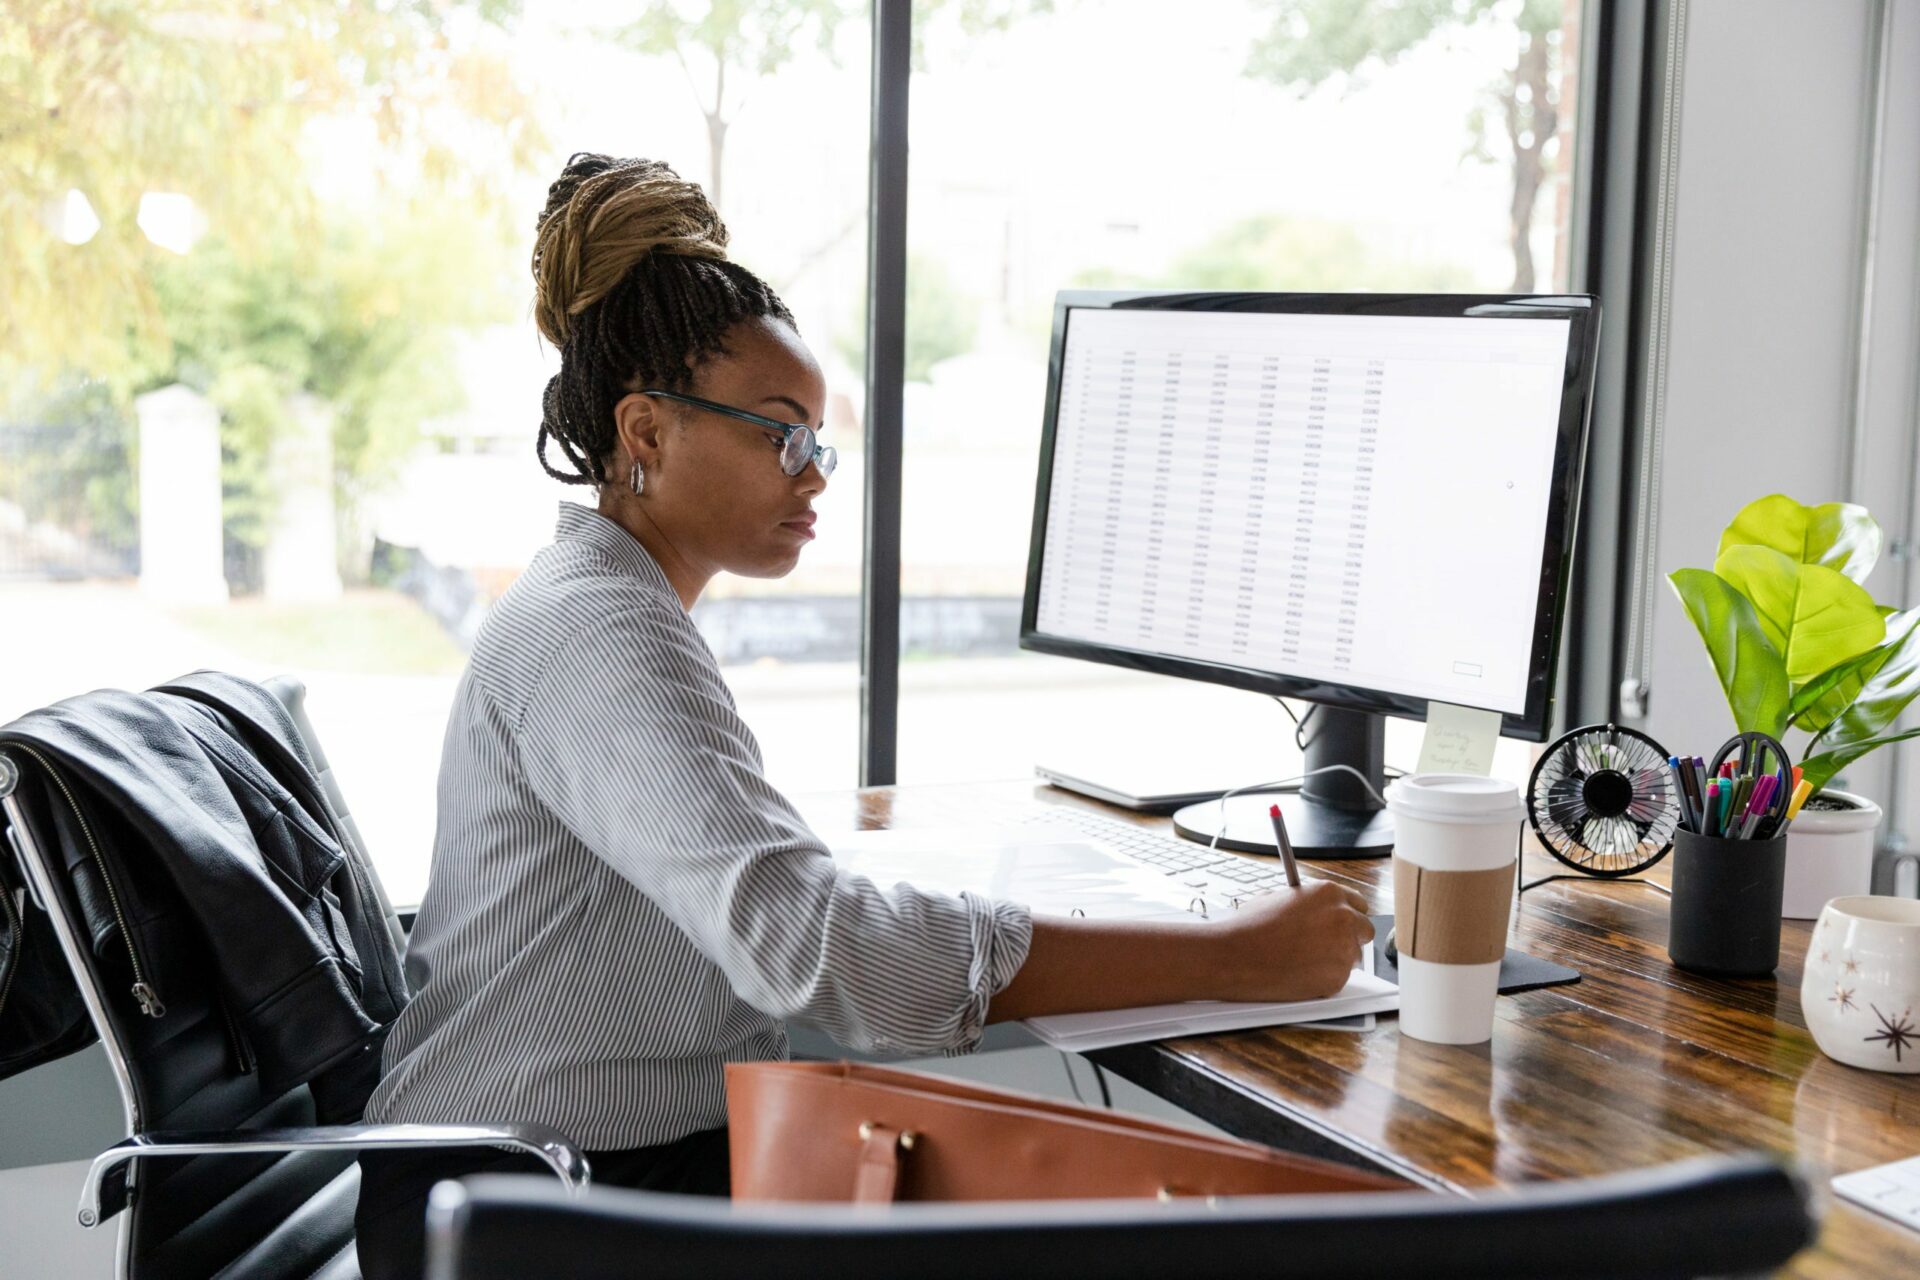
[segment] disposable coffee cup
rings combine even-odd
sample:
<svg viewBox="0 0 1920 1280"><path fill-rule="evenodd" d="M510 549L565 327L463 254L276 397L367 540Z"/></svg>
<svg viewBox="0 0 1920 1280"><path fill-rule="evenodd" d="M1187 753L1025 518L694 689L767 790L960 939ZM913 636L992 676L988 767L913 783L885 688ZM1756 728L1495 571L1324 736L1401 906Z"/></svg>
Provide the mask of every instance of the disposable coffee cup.
<svg viewBox="0 0 1920 1280"><path fill-rule="evenodd" d="M1476 775L1424 773L1398 779L1385 793L1397 838L1393 853L1401 1033L1421 1040L1445 1044L1477 1044L1491 1039L1500 968L1515 889L1519 830L1525 811L1515 784Z"/></svg>

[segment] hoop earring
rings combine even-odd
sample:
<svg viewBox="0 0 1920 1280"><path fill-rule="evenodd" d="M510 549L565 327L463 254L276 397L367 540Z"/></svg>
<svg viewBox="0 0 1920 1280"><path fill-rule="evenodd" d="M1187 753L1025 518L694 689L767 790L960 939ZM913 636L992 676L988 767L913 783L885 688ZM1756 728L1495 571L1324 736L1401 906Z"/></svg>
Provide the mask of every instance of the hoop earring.
<svg viewBox="0 0 1920 1280"><path fill-rule="evenodd" d="M645 475L642 465L639 461L635 461L632 467L630 475L630 488L633 494L637 496L642 494L645 484Z"/></svg>

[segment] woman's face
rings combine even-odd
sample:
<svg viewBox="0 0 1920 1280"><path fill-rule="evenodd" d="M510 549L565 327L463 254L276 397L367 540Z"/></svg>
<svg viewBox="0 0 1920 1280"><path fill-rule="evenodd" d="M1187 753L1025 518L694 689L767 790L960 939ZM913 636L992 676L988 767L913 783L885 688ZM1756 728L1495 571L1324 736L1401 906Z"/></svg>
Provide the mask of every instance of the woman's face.
<svg viewBox="0 0 1920 1280"><path fill-rule="evenodd" d="M798 476L786 476L780 464L783 433L675 401L635 394L623 398L614 409L622 443L646 470L642 498L633 499L623 471L612 480L623 501L636 504L689 567L704 575L723 570L745 577L772 578L790 573L814 533L812 504L828 483L812 462ZM825 410L826 384L817 363L792 327L776 319L760 318L738 322L725 336L725 351L696 366L689 395L787 423L803 423L820 431Z"/></svg>

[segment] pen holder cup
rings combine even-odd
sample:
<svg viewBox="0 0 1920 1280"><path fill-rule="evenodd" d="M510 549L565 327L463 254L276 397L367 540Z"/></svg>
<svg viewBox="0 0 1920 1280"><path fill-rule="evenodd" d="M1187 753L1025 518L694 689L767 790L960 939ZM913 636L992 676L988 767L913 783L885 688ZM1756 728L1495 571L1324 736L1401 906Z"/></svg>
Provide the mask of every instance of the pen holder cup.
<svg viewBox="0 0 1920 1280"><path fill-rule="evenodd" d="M1778 965L1787 837L1743 840L1704 836L1682 829L1674 836L1668 951L1672 963L1685 970L1716 976L1762 976L1772 973Z"/></svg>

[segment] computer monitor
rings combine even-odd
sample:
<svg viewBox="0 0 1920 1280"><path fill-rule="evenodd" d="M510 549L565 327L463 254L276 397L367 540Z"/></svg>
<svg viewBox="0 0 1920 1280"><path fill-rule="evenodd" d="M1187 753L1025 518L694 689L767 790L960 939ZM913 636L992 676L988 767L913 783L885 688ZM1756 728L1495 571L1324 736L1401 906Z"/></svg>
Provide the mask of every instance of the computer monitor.
<svg viewBox="0 0 1920 1280"><path fill-rule="evenodd" d="M1310 701L1304 783L1281 800L1295 848L1314 857L1380 856L1392 848L1391 820L1381 809L1384 714L1424 718L1431 700L1499 711L1505 734L1538 741L1546 735L1575 530L1597 342L1598 307L1590 296L1432 295L1065 291L1057 297L1020 643L1021 647ZM1272 853L1269 794L1229 799L1224 847ZM1183 835L1213 839L1221 806L1210 800L1175 815Z"/></svg>

